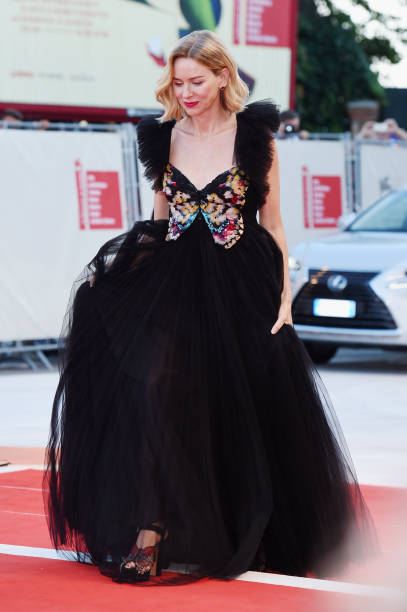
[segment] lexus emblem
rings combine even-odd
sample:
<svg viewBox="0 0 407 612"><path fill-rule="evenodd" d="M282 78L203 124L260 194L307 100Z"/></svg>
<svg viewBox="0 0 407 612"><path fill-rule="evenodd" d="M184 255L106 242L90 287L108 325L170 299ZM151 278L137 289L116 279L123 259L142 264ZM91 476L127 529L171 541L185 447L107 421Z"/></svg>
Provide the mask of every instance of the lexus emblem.
<svg viewBox="0 0 407 612"><path fill-rule="evenodd" d="M327 281L327 285L330 290L334 292L338 292L342 291L346 288L348 284L348 280L344 276L339 274L335 274L328 277Z"/></svg>

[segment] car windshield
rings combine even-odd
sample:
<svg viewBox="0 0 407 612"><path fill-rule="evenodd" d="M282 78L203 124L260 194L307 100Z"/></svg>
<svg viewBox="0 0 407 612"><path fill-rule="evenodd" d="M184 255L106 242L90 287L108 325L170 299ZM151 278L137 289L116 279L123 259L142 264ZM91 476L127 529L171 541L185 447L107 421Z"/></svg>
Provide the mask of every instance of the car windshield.
<svg viewBox="0 0 407 612"><path fill-rule="evenodd" d="M364 231L407 232L407 191L398 191L386 195L361 214L347 229L349 231Z"/></svg>

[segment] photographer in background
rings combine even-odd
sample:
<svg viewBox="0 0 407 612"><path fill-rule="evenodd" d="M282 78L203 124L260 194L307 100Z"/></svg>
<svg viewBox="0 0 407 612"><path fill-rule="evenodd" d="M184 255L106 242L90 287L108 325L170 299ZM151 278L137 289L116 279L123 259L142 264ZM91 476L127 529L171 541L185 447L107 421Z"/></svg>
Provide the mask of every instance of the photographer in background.
<svg viewBox="0 0 407 612"><path fill-rule="evenodd" d="M356 137L360 139L364 139L383 140L387 141L391 140L396 141L407 141L407 131L401 128L398 124L395 119L387 119L383 122L377 122L369 121L365 122Z"/></svg>
<svg viewBox="0 0 407 612"><path fill-rule="evenodd" d="M303 140L308 139L310 133L304 130L300 130L300 118L299 114L295 111L289 109L280 113L280 119L281 121L279 129L277 133L279 139L295 138Z"/></svg>

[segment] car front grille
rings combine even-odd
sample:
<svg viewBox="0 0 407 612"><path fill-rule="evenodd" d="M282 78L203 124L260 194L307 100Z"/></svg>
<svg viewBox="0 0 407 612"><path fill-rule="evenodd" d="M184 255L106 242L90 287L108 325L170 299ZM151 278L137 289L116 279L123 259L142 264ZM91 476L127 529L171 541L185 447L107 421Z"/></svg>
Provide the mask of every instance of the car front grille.
<svg viewBox="0 0 407 612"><path fill-rule="evenodd" d="M379 272L358 272L323 270L311 269L309 273L309 280L300 291L293 302L293 319L295 324L331 327L373 329L396 329L396 324L390 312L384 303L373 290L368 283ZM317 316L313 315L313 302L314 298L347 299L356 301L356 315L352 318ZM340 291L332 291L328 285L328 278L335 275L340 275L346 278L347 286Z"/></svg>

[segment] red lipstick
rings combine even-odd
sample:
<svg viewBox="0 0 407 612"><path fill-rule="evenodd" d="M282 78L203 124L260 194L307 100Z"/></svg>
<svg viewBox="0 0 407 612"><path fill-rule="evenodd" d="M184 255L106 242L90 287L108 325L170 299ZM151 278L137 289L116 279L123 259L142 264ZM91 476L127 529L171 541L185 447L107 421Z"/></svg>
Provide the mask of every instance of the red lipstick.
<svg viewBox="0 0 407 612"><path fill-rule="evenodd" d="M184 104L187 108L191 108L194 107L197 103L198 105L198 101L193 101L195 102L184 102Z"/></svg>

